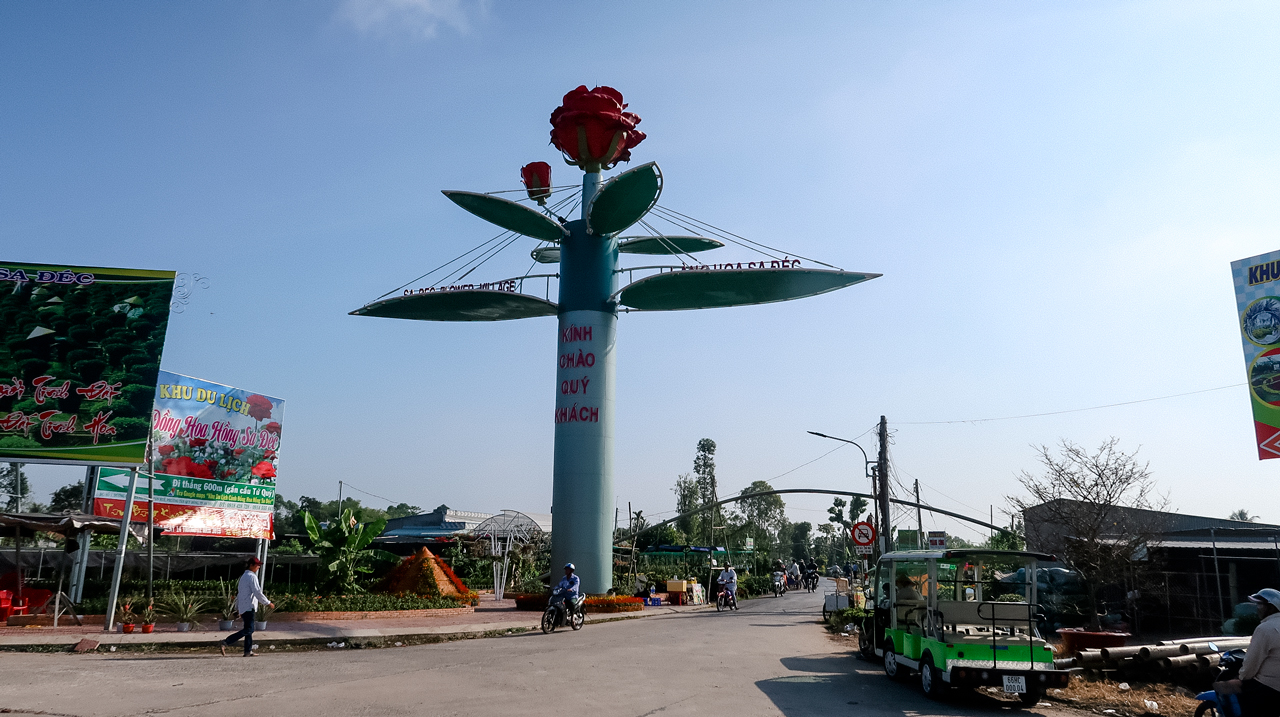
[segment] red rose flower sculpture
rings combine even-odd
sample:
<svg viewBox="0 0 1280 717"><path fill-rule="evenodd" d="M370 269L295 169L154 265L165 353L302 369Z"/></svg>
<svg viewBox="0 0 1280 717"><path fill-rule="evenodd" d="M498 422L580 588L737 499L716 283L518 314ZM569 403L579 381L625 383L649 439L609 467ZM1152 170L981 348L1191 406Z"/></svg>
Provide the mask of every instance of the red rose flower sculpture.
<svg viewBox="0 0 1280 717"><path fill-rule="evenodd" d="M265 431L273 433L278 436L280 435L281 431L281 425L277 422L273 421L264 425L262 428Z"/></svg>
<svg viewBox="0 0 1280 717"><path fill-rule="evenodd" d="M254 394L247 397L246 402L248 405L248 412L250 416L259 421L270 418L273 405L270 400L261 395Z"/></svg>
<svg viewBox="0 0 1280 717"><path fill-rule="evenodd" d="M166 474L199 478L214 478L213 474L208 466L202 463L196 463L188 456L183 456L176 458L167 458L162 461L161 472Z"/></svg>
<svg viewBox="0 0 1280 717"><path fill-rule="evenodd" d="M276 476L276 472L274 466L268 461L264 460L255 465L252 470L252 474L257 477L263 479L274 479Z"/></svg>
<svg viewBox="0 0 1280 717"><path fill-rule="evenodd" d="M551 166L545 162L534 162L521 167L521 174L522 182L525 186L529 197L540 205L546 205L546 199L550 196L551 178Z"/></svg>
<svg viewBox="0 0 1280 717"><path fill-rule="evenodd" d="M580 86L564 96L562 105L553 112L550 119L552 125L551 144L564 153L567 162L591 173L613 167L617 162L630 160L630 150L645 139L645 134L635 129L641 118L634 113L626 112L622 94L613 88L601 86L588 91L585 86Z"/></svg>

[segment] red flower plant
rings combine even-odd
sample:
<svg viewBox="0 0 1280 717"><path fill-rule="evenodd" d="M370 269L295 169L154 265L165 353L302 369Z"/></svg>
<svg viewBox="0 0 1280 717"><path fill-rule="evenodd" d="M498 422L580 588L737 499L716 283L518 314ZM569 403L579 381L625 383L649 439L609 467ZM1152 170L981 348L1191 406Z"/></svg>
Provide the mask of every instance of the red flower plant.
<svg viewBox="0 0 1280 717"><path fill-rule="evenodd" d="M278 436L280 435L281 431L281 426L277 421L273 421L266 424L262 427L262 430L273 433Z"/></svg>
<svg viewBox="0 0 1280 717"><path fill-rule="evenodd" d="M264 451L264 458L269 459L276 459L276 451L268 449Z"/></svg>
<svg viewBox="0 0 1280 717"><path fill-rule="evenodd" d="M208 439L200 438L191 438L187 440L191 447L196 448L203 447L208 443Z"/></svg>
<svg viewBox="0 0 1280 717"><path fill-rule="evenodd" d="M194 462L189 456L183 456L176 458L167 458L162 461L161 472L171 475L213 479L214 475L206 464Z"/></svg>
<svg viewBox="0 0 1280 717"><path fill-rule="evenodd" d="M234 455L238 457L242 455L245 451L246 450L242 448L238 448L233 451Z"/></svg>
<svg viewBox="0 0 1280 717"><path fill-rule="evenodd" d="M257 477L263 479L274 479L276 476L276 472L274 466L268 461L264 460L255 465L252 470L252 474Z"/></svg>
<svg viewBox="0 0 1280 717"><path fill-rule="evenodd" d="M536 201L540 205L546 206L546 199L550 196L551 178L550 180L551 168L547 162L533 162L521 168L522 182L526 187L529 198Z"/></svg>
<svg viewBox="0 0 1280 717"><path fill-rule="evenodd" d="M216 474L218 467L218 460L210 459L203 462L206 467L210 470L211 474Z"/></svg>
<svg viewBox="0 0 1280 717"><path fill-rule="evenodd" d="M273 405L270 400L261 395L254 394L247 397L246 402L248 405L248 412L250 416L259 421L270 418Z"/></svg>
<svg viewBox="0 0 1280 717"><path fill-rule="evenodd" d="M163 457L168 457L175 451L175 447L171 445L162 445L157 448L158 453Z"/></svg>
<svg viewBox="0 0 1280 717"><path fill-rule="evenodd" d="M610 87L601 86L589 91L585 86L580 86L564 96L562 105L553 112L550 119L552 125L551 144L564 153L567 162L589 172L597 172L602 168L608 169L620 161L630 161L630 150L644 140L646 135L634 128L642 120L638 115L625 111L622 94Z"/></svg>

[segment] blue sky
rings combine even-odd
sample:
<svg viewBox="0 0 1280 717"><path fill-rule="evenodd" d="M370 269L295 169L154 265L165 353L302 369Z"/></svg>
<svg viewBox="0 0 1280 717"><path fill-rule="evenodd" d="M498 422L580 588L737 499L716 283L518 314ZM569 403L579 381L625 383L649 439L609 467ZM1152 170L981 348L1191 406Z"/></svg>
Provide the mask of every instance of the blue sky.
<svg viewBox="0 0 1280 717"><path fill-rule="evenodd" d="M619 88L649 133L634 162L659 161L666 179L662 204L756 240L884 278L806 302L695 312L622 316L619 329L617 499L653 514L672 509L674 476L690 469L697 439L715 438L723 491L780 475L833 448L805 430L855 437L888 415L900 479L919 479L926 502L979 515L1017 489L1015 474L1036 467L1033 446L1068 439L1094 446L1112 434L1143 456L1179 511L1222 516L1240 506L1279 522L1273 464L1257 461L1244 386L1116 408L1010 421L932 425L918 423L1051 412L1243 384L1244 374L1228 262L1279 248L1280 9L1269 3L476 3L426 0L251 3L6 3L0 9L0 256L6 260L171 269L210 277L185 312L172 316L163 367L288 400L280 474L283 494L336 497L338 479L393 500L477 510L549 509L555 321L435 324L348 317L347 312L494 235L488 226L448 203L439 189L515 189L521 164L549 160L557 184L579 180L547 144L549 111L578 83ZM776 487L862 487L860 456L849 447L774 481ZM526 272L531 239L495 258L474 276L492 280ZM82 474L79 469L34 468L36 490L45 494ZM793 520L823 520L826 499L789 499ZM742 251L724 248L706 260L748 259Z"/></svg>

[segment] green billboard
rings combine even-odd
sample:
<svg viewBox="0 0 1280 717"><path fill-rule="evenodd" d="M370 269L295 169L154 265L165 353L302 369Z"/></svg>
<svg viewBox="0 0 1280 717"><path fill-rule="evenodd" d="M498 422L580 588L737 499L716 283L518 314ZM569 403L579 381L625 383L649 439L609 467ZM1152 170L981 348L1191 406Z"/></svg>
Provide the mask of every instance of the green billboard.
<svg viewBox="0 0 1280 717"><path fill-rule="evenodd" d="M175 272L110 268L0 262L0 461L39 463L130 465L143 464L175 276Z"/></svg>

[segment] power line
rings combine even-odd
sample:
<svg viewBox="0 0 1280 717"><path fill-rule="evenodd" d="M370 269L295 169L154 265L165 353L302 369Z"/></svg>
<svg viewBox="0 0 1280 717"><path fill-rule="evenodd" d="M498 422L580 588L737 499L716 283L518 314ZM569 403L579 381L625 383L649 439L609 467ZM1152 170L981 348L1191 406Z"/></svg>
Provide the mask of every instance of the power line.
<svg viewBox="0 0 1280 717"><path fill-rule="evenodd" d="M405 502L403 501L398 501L375 494L369 492L355 487L355 486L348 482L343 481L343 485L346 487L351 489L379 499L387 501L392 506Z"/></svg>
<svg viewBox="0 0 1280 717"><path fill-rule="evenodd" d="M1169 399L1245 386L1244 382L1229 385L1176 394L1089 407L1063 410L1032 414L989 418L970 419L939 421L922 421L916 422L896 421L896 425L940 425L966 423L973 424L987 422L1011 420L1057 415L1116 407Z"/></svg>

